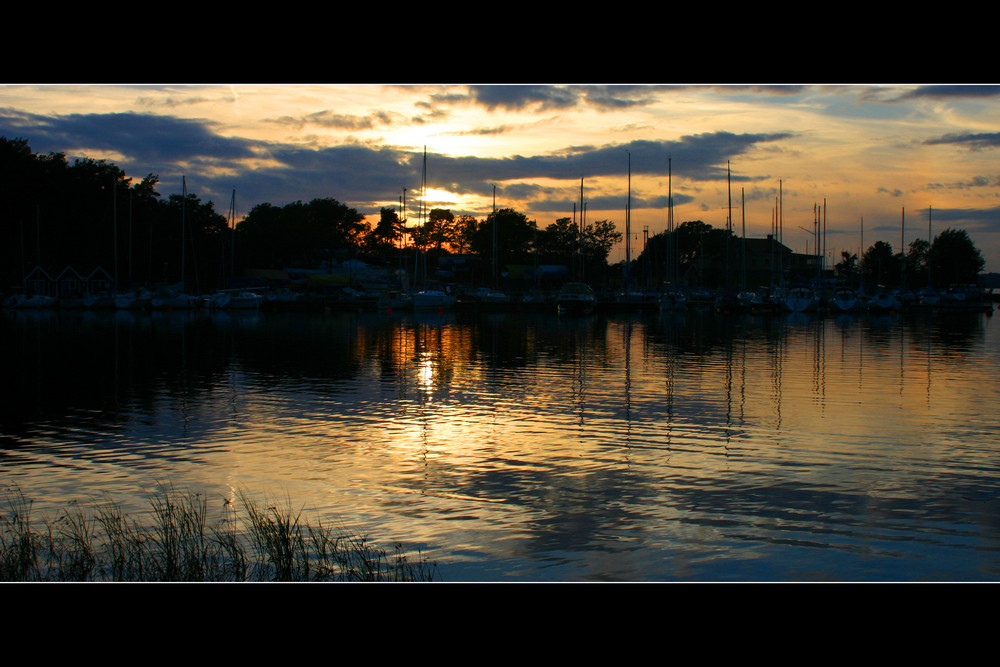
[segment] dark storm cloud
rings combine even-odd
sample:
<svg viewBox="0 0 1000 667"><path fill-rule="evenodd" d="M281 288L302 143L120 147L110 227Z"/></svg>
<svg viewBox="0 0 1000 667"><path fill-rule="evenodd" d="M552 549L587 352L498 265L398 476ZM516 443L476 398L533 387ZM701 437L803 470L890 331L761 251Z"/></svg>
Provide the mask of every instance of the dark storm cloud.
<svg viewBox="0 0 1000 667"><path fill-rule="evenodd" d="M958 84L952 85L945 84L943 85L929 85L921 86L900 96L899 99L928 98L940 99L960 97L964 98L991 97L1000 95L1000 86L995 85Z"/></svg>
<svg viewBox="0 0 1000 667"><path fill-rule="evenodd" d="M289 184L300 182L300 186L292 187L289 191L300 191L311 190L317 193L311 197L332 196L336 198L363 201L392 197L401 192L403 187L419 185L420 173L420 157L412 153L390 148L376 148L359 145L341 145L318 149L274 145L268 155L282 166L267 170L283 176Z"/></svg>
<svg viewBox="0 0 1000 667"><path fill-rule="evenodd" d="M935 235L939 233L944 227L962 228L972 232L1000 232L1000 206L986 209L956 208L948 209L934 208L932 212L925 210L917 211L916 215L925 220L930 213Z"/></svg>
<svg viewBox="0 0 1000 667"><path fill-rule="evenodd" d="M637 106L643 106L653 103L657 98L656 93L660 88L655 86L633 85L616 85L612 86L589 86L581 88L587 104L595 107L602 111L614 111Z"/></svg>
<svg viewBox="0 0 1000 667"><path fill-rule="evenodd" d="M491 111L500 108L507 110L520 110L526 107L536 105L542 110L563 109L571 108L577 105L579 101L579 95L576 91L564 87L544 85L486 85L482 86L469 86L469 92L472 100L476 103Z"/></svg>
<svg viewBox="0 0 1000 667"><path fill-rule="evenodd" d="M584 105L594 107L602 111L612 111L630 107L647 105L655 101L658 87L643 85L596 85L574 86L534 85L484 85L468 87L468 97L450 95L435 97L435 101L453 103L469 100L490 110L519 111L531 107L539 111L562 110Z"/></svg>
<svg viewBox="0 0 1000 667"><path fill-rule="evenodd" d="M162 193L179 192L181 175L186 175L190 190L205 199L225 200L235 187L246 208L266 201L280 206L291 201L330 197L368 211L380 202L398 200L404 187L414 192L420 185L423 162L423 151L353 144L317 148L220 136L211 122L154 115L125 113L54 116L41 116L0 110L0 136L26 138L34 152L63 152L69 156L94 157L93 151L101 150L125 156L113 161L131 175L159 174ZM693 180L718 180L726 178L726 161L791 136L787 133L737 134L722 132L686 136L673 141L636 141L617 145L569 147L552 155L493 157L427 155L428 185L463 194L491 195L494 183L504 190L506 200L529 201L539 210L546 208L546 199L566 199L565 191L505 183L512 181L542 178L571 182L605 176L625 177L631 156L632 174L666 176L670 159L674 175ZM622 195L595 193L589 207L622 208ZM572 198L553 206L572 208ZM633 205L636 209L644 204L637 193ZM734 180L739 180L739 169L734 167Z"/></svg>
<svg viewBox="0 0 1000 667"><path fill-rule="evenodd" d="M219 160L237 160L253 156L254 142L244 139L223 137L214 132L211 124L205 121L184 119L169 116L129 113L91 114L72 114L60 116L45 116L19 113L7 109L0 111L0 136L25 138L36 152L59 152L80 157L93 157L93 151L109 151L123 154L129 164L167 165L197 156Z"/></svg>
<svg viewBox="0 0 1000 667"><path fill-rule="evenodd" d="M586 193L584 198L588 211L601 212L600 216L605 217L608 211L624 213L626 207L630 206L632 210L647 209L657 209L663 211L665 216L668 208L668 198L665 194L648 197L640 196L633 192L630 201L626 191L617 194L592 196ZM559 199L553 198L532 200L529 205L532 210L538 212L552 212L567 213L579 207L579 199L564 197ZM673 199L675 207L693 201L693 197L674 194ZM507 195L509 191L505 188L501 194Z"/></svg>
<svg viewBox="0 0 1000 667"><path fill-rule="evenodd" d="M549 178L567 180L600 176L625 176L628 172L630 159L632 175L667 175L670 162L674 174L696 180L718 180L726 177L726 160L748 152L760 144L778 141L790 137L789 133L757 134L735 134L722 132L687 136L675 141L633 141L626 144L579 148L556 155L516 156L506 158L434 157L434 174L438 181L468 188L478 181L482 183L531 178Z"/></svg>
<svg viewBox="0 0 1000 667"><path fill-rule="evenodd" d="M948 134L936 139L925 140L924 144L933 145L950 144L967 147L971 150L980 150L986 148L995 148L1000 146L1000 133L967 133L963 134Z"/></svg>
<svg viewBox="0 0 1000 667"><path fill-rule="evenodd" d="M984 209L962 208L942 208L906 210L907 229L915 228L923 231L930 215L933 228L932 234L935 236L946 228L964 229L970 232L993 233L1000 232L1000 206ZM884 232L887 238L898 237L900 229L898 220L871 225L866 217L865 233ZM916 227L911 227L911 219L916 219Z"/></svg>

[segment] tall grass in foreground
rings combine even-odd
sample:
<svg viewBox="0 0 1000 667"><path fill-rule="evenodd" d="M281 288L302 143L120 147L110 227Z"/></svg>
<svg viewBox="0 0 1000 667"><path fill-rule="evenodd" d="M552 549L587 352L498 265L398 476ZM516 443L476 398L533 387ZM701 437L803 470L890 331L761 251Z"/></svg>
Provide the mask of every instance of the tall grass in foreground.
<svg viewBox="0 0 1000 667"><path fill-rule="evenodd" d="M437 567L420 555L412 562L399 543L394 544L392 554L370 543L365 537L305 522L300 512L292 512L290 504L259 503L242 491L237 496L242 512L231 499L225 499L222 517L210 526L206 497L196 493L179 493L163 488L149 498L151 514L144 523L124 515L119 505L107 498L87 514L75 504L53 520L43 519L37 529L31 515L31 503L16 486L0 492L6 502L0 504L0 581L100 581L133 582L166 581L203 582L285 581L304 582L349 581L361 582L398 581L431 581Z"/></svg>

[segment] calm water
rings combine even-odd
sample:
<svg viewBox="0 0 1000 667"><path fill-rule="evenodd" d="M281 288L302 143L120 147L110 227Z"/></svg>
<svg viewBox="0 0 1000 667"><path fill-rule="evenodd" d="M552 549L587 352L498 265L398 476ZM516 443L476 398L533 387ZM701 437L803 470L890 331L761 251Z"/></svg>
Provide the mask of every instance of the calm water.
<svg viewBox="0 0 1000 667"><path fill-rule="evenodd" d="M205 494L216 508L239 487L306 508L306 515L366 532L385 547L395 539L432 557L443 580L594 581L1000 580L1000 332L1000 319L980 314L860 317L719 317L710 312L675 315L568 318L537 314L174 313L142 314L66 312L0 314L4 392L0 415L0 488L16 485L34 502L37 516L50 516L74 501L100 500L105 493L137 513L160 482Z"/></svg>

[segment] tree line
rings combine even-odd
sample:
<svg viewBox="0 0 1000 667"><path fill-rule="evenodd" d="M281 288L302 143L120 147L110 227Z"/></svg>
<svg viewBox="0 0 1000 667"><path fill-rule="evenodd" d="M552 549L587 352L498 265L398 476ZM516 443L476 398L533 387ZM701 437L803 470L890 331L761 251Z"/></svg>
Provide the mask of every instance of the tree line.
<svg viewBox="0 0 1000 667"><path fill-rule="evenodd" d="M579 226L570 218L561 218L543 228L523 213L512 208L501 208L480 219L470 215L455 215L450 209L434 208L416 223L405 218L393 207L381 207L378 221L371 225L356 210L331 199L315 199L307 203L298 201L279 207L266 203L255 206L236 227L237 243L244 248L245 260L249 265L264 268L279 268L291 266L312 266L318 263L354 258L388 266L404 263L416 253L423 253L430 262L449 254L473 255L486 264L515 264L550 263L595 268L606 264L610 251L622 236L611 221L603 220Z"/></svg>
<svg viewBox="0 0 1000 667"><path fill-rule="evenodd" d="M482 278L510 265L559 265L568 267L571 279L607 280L609 253L623 236L610 219L581 224L566 216L544 227L514 208L501 208L480 219L436 207L414 223L392 207L381 208L378 220L370 223L359 211L330 197L283 204L257 203L239 223L191 193L162 197L156 189L160 179L152 173L136 182L110 161L85 158L69 163L63 153L33 154L26 140L0 137L0 291L16 288L35 265L57 272L70 265L82 274L99 266L112 275L120 290L133 285L171 284L183 280L188 289L205 291L227 286L234 277L254 268L315 268L351 258L389 267L412 267L417 254L428 267L445 255L469 255L480 261ZM740 284L746 246L734 232L694 220L650 237L624 274L636 285L684 284L723 287ZM879 240L859 256L845 251L833 270L837 278L849 283L916 287L974 283L985 265L981 255L964 230L946 229L931 241L913 240L906 253L894 253L889 243ZM811 278L810 274L790 275L786 267L781 278ZM768 283L766 276L757 278L750 286Z"/></svg>
<svg viewBox="0 0 1000 667"><path fill-rule="evenodd" d="M814 256L793 253L786 247L770 239L742 239L731 230L716 228L699 220L682 222L677 228L651 236L630 269L634 284L657 285L679 284L734 289L746 282L749 288L782 282L809 282L820 276ZM948 228L931 240L917 239L910 243L907 253L894 253L889 242L877 241L859 257L856 253L841 252L841 260L826 273L849 285L860 286L920 289L927 286L938 288L976 283L986 263L965 230Z"/></svg>
<svg viewBox="0 0 1000 667"><path fill-rule="evenodd" d="M840 260L835 266L836 276L848 283L874 287L878 285L894 288L918 289L929 286L940 289L950 286L975 284L985 265L985 260L965 230L947 228L929 242L925 239L916 239L909 244L906 252L894 252L890 243L883 241L878 241L864 251L861 257L848 251L842 251Z"/></svg>
<svg viewBox="0 0 1000 667"><path fill-rule="evenodd" d="M175 283L181 280L182 263L187 285L209 289L220 283L222 268L221 251L227 232L227 218L215 210L212 202L202 202L196 195L172 195L163 199L157 191L158 177L152 173L136 182L108 160L76 159L71 165L63 153L33 154L25 140L0 138L0 267L3 291L20 286L26 274L38 266L53 275L69 266L84 275L99 267L113 277L120 289L139 284Z"/></svg>
<svg viewBox="0 0 1000 667"><path fill-rule="evenodd" d="M186 193L163 198L156 189L159 177L151 173L137 182L110 161L82 158L70 164L63 153L33 154L26 140L0 137L0 264L4 291L18 285L36 265L57 272L68 266L85 273L99 266L112 275L120 290L133 285L170 284L184 280L187 289L206 291L226 286L232 278L250 269L315 268L351 258L392 267L408 263L416 252L433 267L434 260L448 254L469 254L486 266L549 263L567 265L582 273L606 267L609 253L622 236L608 219L578 226L571 218L561 218L543 228L520 211L504 207L482 218L434 208L414 224L393 208L383 208L374 224L356 209L329 197L283 204L259 203L238 223L215 209L214 203Z"/></svg>

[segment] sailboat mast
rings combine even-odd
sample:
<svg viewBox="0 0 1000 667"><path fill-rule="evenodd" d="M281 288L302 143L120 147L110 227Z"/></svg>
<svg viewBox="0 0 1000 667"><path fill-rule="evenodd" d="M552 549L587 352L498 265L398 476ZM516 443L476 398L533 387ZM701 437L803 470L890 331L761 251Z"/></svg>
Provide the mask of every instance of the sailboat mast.
<svg viewBox="0 0 1000 667"><path fill-rule="evenodd" d="M493 222L492 226L493 240L493 246L492 279L493 289L497 290L497 263L498 259L497 244L498 239L497 226L498 228L496 210L496 186L494 183L493 188Z"/></svg>
<svg viewBox="0 0 1000 667"><path fill-rule="evenodd" d="M931 258L930 254L931 238L931 225L932 209L930 205L928 208L928 248L926 261L928 277L928 287L931 287Z"/></svg>
<svg viewBox="0 0 1000 667"><path fill-rule="evenodd" d="M578 229L578 253L580 257L580 279L583 280L585 263L583 251L583 235L585 227L584 212L584 177L581 175L580 192L580 221Z"/></svg>
<svg viewBox="0 0 1000 667"><path fill-rule="evenodd" d="M672 157L668 155L668 216L667 223L669 235L668 254L668 279L671 284L674 284L674 277L677 272L676 262L674 261L676 253L676 239L674 238L673 219L672 184Z"/></svg>
<svg viewBox="0 0 1000 667"><path fill-rule="evenodd" d="M631 155L628 151L628 191L626 213L626 237L625 260L625 270L624 274L625 280L625 289L627 293L630 286L630 249L631 243L630 220L631 182Z"/></svg>
<svg viewBox="0 0 1000 667"><path fill-rule="evenodd" d="M418 230L423 231L423 223L424 203L426 191L426 144L424 147L422 172L420 202L418 209ZM420 246L418 241L415 245L414 273L413 278L413 288L416 289L417 283L417 277L419 270Z"/></svg>
<svg viewBox="0 0 1000 667"><path fill-rule="evenodd" d="M782 182L779 178L779 192L777 216L778 234L778 240L779 244L783 244L783 195ZM779 284L784 283L783 264L783 251L779 246Z"/></svg>
<svg viewBox="0 0 1000 667"><path fill-rule="evenodd" d="M741 186L741 210L742 232L742 250L741 254L742 260L742 291L746 293L747 287L747 268L746 245L745 209L745 195L744 188Z"/></svg>
<svg viewBox="0 0 1000 667"><path fill-rule="evenodd" d="M36 204L36 261L39 268L41 268L40 241L40 204Z"/></svg>
<svg viewBox="0 0 1000 667"><path fill-rule="evenodd" d="M820 274L820 254L821 250L820 243L820 217L821 215L819 203L814 203L813 244L814 242L813 255L815 259L816 271L816 276L815 281L818 282Z"/></svg>
<svg viewBox="0 0 1000 667"><path fill-rule="evenodd" d="M235 191L233 188L231 200L231 221L232 219L231 227L231 231L230 235L232 240L230 257L231 267L231 276L235 277L235 238L236 216Z"/></svg>
<svg viewBox="0 0 1000 667"><path fill-rule="evenodd" d="M725 285L728 292L730 286L730 238L732 231L732 208L731 185L731 172L730 161L727 160L727 190L728 202L727 225L725 268Z"/></svg>
<svg viewBox="0 0 1000 667"><path fill-rule="evenodd" d="M181 243L182 247L181 266L181 278L180 282L181 286L181 293L184 293L185 271L185 220L186 194L186 178L182 175L182 195L181 210L182 214L181 225Z"/></svg>
<svg viewBox="0 0 1000 667"><path fill-rule="evenodd" d="M117 244L118 240L117 227L117 203L116 190L117 184L115 179L113 177L112 190L113 216L113 223L114 241L113 245L114 251L114 285L113 292L116 293L119 291L118 276L118 251Z"/></svg>
<svg viewBox="0 0 1000 667"><path fill-rule="evenodd" d="M583 238L580 241L580 282L583 282L585 275L587 271L586 266L587 266L586 257L583 251ZM580 212L580 223L585 229L587 224L587 202L582 202Z"/></svg>
<svg viewBox="0 0 1000 667"><path fill-rule="evenodd" d="M130 188L129 193L129 252L128 250L129 258L129 268L128 275L129 281L128 283L131 290L133 279L132 267L133 237L133 192Z"/></svg>
<svg viewBox="0 0 1000 667"><path fill-rule="evenodd" d="M901 286L904 290L906 286L905 275L905 207L901 207L901 238L900 253L902 257L902 261L900 262L901 270Z"/></svg>

